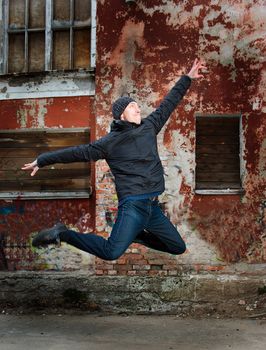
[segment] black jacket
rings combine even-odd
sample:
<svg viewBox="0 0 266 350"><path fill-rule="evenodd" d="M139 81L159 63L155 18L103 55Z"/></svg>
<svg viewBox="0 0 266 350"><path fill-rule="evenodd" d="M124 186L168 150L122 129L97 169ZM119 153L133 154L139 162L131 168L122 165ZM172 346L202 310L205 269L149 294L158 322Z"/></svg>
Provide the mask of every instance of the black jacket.
<svg viewBox="0 0 266 350"><path fill-rule="evenodd" d="M111 129L110 133L98 140L90 144L81 145L51 152L41 154L37 159L38 166L41 167L51 164L60 163L95 161L102 159L106 160L115 178L115 185L119 200L120 199L127 196L157 192L164 192L164 185L163 168L158 154L157 143L157 135L160 131L177 105L181 100L191 84L191 79L184 74L166 96L157 109L141 121L141 125L119 120L114 120L111 125Z"/></svg>

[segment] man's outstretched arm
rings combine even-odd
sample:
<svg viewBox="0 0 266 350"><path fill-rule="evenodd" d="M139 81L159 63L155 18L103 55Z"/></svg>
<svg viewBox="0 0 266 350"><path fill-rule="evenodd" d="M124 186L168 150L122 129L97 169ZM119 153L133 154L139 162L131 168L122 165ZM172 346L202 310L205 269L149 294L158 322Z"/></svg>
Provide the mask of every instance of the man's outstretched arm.
<svg viewBox="0 0 266 350"><path fill-rule="evenodd" d="M96 161L99 159L104 159L105 157L104 145L103 138L97 141L90 144L82 145L71 147L66 148L50 152L47 152L40 155L31 163L24 164L21 170L32 170L31 175L33 177L40 168L49 165L57 163L64 163L81 162Z"/></svg>
<svg viewBox="0 0 266 350"><path fill-rule="evenodd" d="M173 111L181 100L190 86L191 80L196 79L204 77L199 71L206 68L205 64L201 60L195 59L192 67L188 74L182 76L179 80L165 97L157 109L146 118L151 121L155 127L156 133L160 133L159 132L167 121Z"/></svg>

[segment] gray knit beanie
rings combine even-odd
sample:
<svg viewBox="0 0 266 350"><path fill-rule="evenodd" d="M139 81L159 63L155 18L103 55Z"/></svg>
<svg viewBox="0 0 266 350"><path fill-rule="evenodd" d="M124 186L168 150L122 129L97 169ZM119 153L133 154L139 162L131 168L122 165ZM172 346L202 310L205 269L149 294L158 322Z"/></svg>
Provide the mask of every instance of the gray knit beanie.
<svg viewBox="0 0 266 350"><path fill-rule="evenodd" d="M119 98L113 103L112 108L112 113L114 118L116 119L120 119L121 115L124 111L128 104L132 102L135 102L135 100L130 97L126 96L124 96Z"/></svg>

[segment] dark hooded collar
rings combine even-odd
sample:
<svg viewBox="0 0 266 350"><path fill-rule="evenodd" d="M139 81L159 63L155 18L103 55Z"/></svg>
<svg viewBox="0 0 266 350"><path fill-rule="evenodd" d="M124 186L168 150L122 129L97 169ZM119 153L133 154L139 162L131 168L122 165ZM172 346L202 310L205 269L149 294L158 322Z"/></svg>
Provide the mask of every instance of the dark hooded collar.
<svg viewBox="0 0 266 350"><path fill-rule="evenodd" d="M134 129L140 126L141 124L132 123L127 121L117 120L113 120L113 122L111 124L111 131L118 131Z"/></svg>

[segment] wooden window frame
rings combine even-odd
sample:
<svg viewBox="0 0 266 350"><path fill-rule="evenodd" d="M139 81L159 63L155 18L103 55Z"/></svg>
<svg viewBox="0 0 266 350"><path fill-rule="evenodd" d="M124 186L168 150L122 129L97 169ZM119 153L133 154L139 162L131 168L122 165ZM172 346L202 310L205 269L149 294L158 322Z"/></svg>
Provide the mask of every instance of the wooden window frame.
<svg viewBox="0 0 266 350"><path fill-rule="evenodd" d="M196 194L209 195L222 195L243 194L244 190L242 186L244 173L243 150L243 141L242 134L243 136L242 125L242 116L240 113L232 114L211 114L195 113L195 120L196 126L197 124L197 120L199 120L206 117L215 119L222 118L239 118L239 170L240 168L239 177L239 188L230 188L230 186L227 188L212 188L198 188L196 179L197 179L197 125L196 127L195 135L196 137L195 163L195 173L194 190Z"/></svg>
<svg viewBox="0 0 266 350"><path fill-rule="evenodd" d="M3 58L2 64L0 64L0 75L28 74L34 73L35 72L8 73L8 33L25 33L26 37L30 32L36 32L36 30L36 29L30 29L27 27L20 30L16 29L16 30L9 29L9 0L0 0L0 5L2 9L2 16L3 20L2 24L3 42L2 54ZM45 28L39 28L37 31L41 30L45 31L45 71L52 71L52 35L53 29L52 22L52 0L46 0L46 13ZM90 57L90 68L82 70L89 71L94 70L96 63L96 0L91 0L91 22L90 26L91 30ZM25 57L27 63L28 61L28 41L26 38L25 43ZM60 29L70 29L71 34L73 31L73 23L64 27L61 26ZM73 68L73 47L71 47L70 54L70 61ZM73 0L69 0L71 1L71 13L73 18ZM28 8L28 0L24 0L26 1L26 12L25 16L28 16L27 10ZM82 24L80 27L81 28L85 27ZM27 26L27 20L26 23Z"/></svg>
<svg viewBox="0 0 266 350"><path fill-rule="evenodd" d="M24 144L27 143L28 136L19 138L19 132L23 135L35 133L36 134L40 133L39 144L34 148L29 145L25 147L37 155L33 156L32 161L41 153L49 151L49 148L52 147L56 149L65 148L69 146L73 146L73 140L69 145L67 140L63 139L64 146L61 146L61 140L58 146L57 140L53 143L57 145L50 145L46 142L42 144L41 139L46 138L46 134L48 140L54 139L52 135L53 134L57 136L63 133L70 135L74 133L83 133L88 144L90 132L88 128L37 129L26 129L4 130L0 130L0 133L5 134L5 138L2 138L3 146L0 145L0 150L7 150L4 153L10 150L12 155L12 148L16 149L18 147L25 148ZM18 199L22 200L27 199L46 199L89 198L92 192L91 181L88 180L88 187L83 189L69 189L65 188L62 190L29 190L12 190L0 191L0 199L8 200L13 199ZM14 180L11 177L11 181L20 181L20 172L21 174L21 181L28 182L37 180L38 182L42 182L42 177L38 179L38 172L41 176L42 169L44 169L51 173L55 170L57 173L56 178L60 178L60 173L57 172L62 171L62 177L64 169L60 170L60 168L68 168L68 164L60 164L52 165L40 169L32 179L29 172L21 170L22 163L21 162L24 157L32 157L32 155L26 156L21 156L21 161L19 162L14 161L14 155L9 157L1 157L2 167L1 165L2 171L14 171ZM71 162L69 165L72 180L75 180L74 172L77 167L77 175L81 167L82 174L87 173L86 169L88 169L88 179L90 178L91 168L91 163L79 162L72 170ZM5 141L9 145L4 145ZM19 158L16 153L15 158ZM79 174L79 179L82 179ZM45 176L44 181L47 180ZM4 185L5 180L2 181Z"/></svg>

